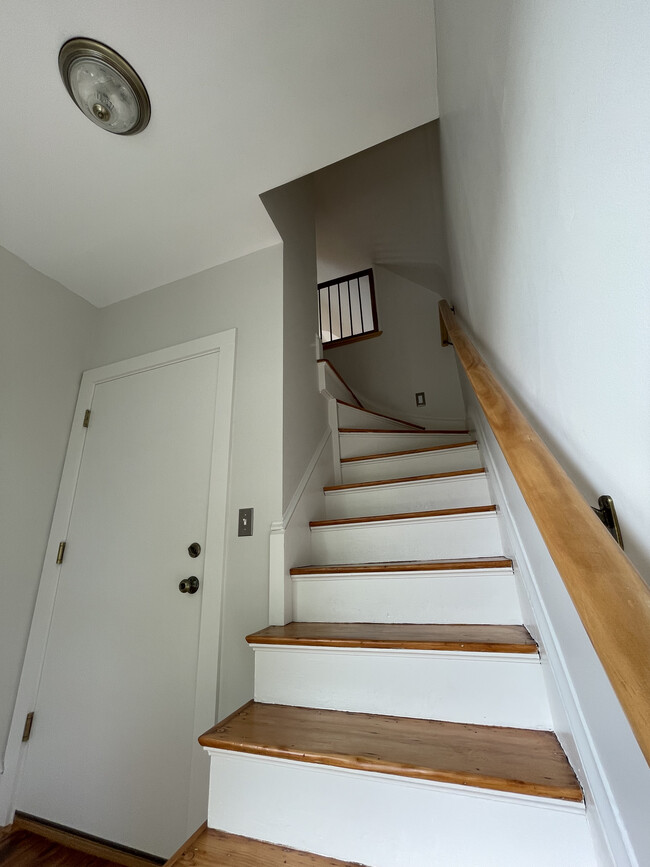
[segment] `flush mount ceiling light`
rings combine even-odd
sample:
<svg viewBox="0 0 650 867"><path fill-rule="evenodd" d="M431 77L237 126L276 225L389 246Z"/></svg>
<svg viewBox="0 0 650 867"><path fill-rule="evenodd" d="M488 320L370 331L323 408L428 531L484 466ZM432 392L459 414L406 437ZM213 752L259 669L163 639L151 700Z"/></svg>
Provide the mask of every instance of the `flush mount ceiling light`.
<svg viewBox="0 0 650 867"><path fill-rule="evenodd" d="M71 97L83 113L96 124L111 133L122 135L131 135L142 131L148 124L151 112L149 98L143 82L128 62L108 46L88 38L73 38L64 44L59 53L59 69L64 83Z"/></svg>

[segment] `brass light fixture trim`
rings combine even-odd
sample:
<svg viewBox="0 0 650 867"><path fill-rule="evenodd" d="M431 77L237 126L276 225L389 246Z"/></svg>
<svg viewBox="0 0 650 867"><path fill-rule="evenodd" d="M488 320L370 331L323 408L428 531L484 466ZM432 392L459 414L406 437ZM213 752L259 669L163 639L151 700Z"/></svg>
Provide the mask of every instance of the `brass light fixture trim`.
<svg viewBox="0 0 650 867"><path fill-rule="evenodd" d="M68 93L79 108L90 120L107 131L119 135L133 135L145 129L150 120L151 108L147 91L140 77L126 60L107 45L85 37L76 37L69 40L61 47L58 60L60 73Z"/></svg>

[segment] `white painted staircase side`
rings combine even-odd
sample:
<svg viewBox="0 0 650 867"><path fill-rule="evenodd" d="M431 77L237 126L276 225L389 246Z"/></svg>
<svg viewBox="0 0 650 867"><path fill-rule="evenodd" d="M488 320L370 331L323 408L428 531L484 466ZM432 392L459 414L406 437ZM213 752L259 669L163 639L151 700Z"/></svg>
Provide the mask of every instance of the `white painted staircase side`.
<svg viewBox="0 0 650 867"><path fill-rule="evenodd" d="M294 621L303 624L522 624L522 615L512 564L504 558L496 513L491 506L477 443L448 445L418 451L411 448L415 427L338 401L336 418L340 428L376 429L376 435L341 436L343 485L325 490L327 521L311 522L311 565L293 568L291 578ZM301 752L300 743L287 742L279 753L265 756L257 747L207 748L212 758L208 826L373 867L570 867L596 867L583 803L490 788L436 781L394 771L382 773L363 766L363 754L348 764ZM319 709L319 715L340 711L382 715L383 720L443 719L472 726L491 725L507 728L495 730L550 729L551 721L538 653L493 653L389 648L266 644L250 635L255 654L255 698L261 707L288 706ZM364 460L348 460L355 452L381 441L400 454L369 453ZM372 757L371 740L363 748ZM447 474L478 470L455 477Z"/></svg>
<svg viewBox="0 0 650 867"><path fill-rule="evenodd" d="M406 430L423 430L418 426L387 416L349 404L337 399L338 415L338 427L342 429L353 428L363 429L392 430L398 428Z"/></svg>
<svg viewBox="0 0 650 867"><path fill-rule="evenodd" d="M495 556L502 554L502 545L495 511L472 511L468 510L457 513L433 512L413 513L407 516L369 518L353 523L324 522L312 525L312 562L316 564L380 562L390 560L458 558L468 558L486 555ZM475 509L489 509L492 507L471 507Z"/></svg>
<svg viewBox="0 0 650 867"><path fill-rule="evenodd" d="M484 568L451 568L423 570L404 570L348 571L335 569L329 572L312 570L292 575L293 608L295 620L302 622L442 623L521 624L522 616L512 565Z"/></svg>
<svg viewBox="0 0 650 867"><path fill-rule="evenodd" d="M350 429L339 430L340 456L344 458L373 454L386 453L407 449L417 449L440 445L466 442L470 437L467 431L445 433L436 431L414 431L410 432L402 431L354 431Z"/></svg>
<svg viewBox="0 0 650 867"><path fill-rule="evenodd" d="M474 724L549 730L552 726L538 654L441 651L299 647L256 644L253 636L249 641L255 652L255 700L260 702L417 718L436 719Z"/></svg>
<svg viewBox="0 0 650 867"><path fill-rule="evenodd" d="M358 486L325 488L325 516L330 519L360 517L400 512L434 510L489 505L491 500L485 472L481 470L469 470L451 475L442 473L435 476L408 478L397 480L383 480Z"/></svg>
<svg viewBox="0 0 650 867"><path fill-rule="evenodd" d="M343 484L418 476L469 469L478 469L482 467L478 446L474 441L466 444L445 445L419 450L406 450L400 453L379 454L341 460L341 480Z"/></svg>

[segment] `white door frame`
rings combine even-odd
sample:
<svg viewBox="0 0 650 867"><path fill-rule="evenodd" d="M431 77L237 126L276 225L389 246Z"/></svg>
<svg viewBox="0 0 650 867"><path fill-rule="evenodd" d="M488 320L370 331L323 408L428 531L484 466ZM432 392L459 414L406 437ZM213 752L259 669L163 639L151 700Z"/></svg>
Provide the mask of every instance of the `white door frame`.
<svg viewBox="0 0 650 867"><path fill-rule="evenodd" d="M197 672L197 688L194 712L194 738L214 724L216 715L222 598L225 562L225 534L229 468L236 328L90 370L83 374L55 508L6 749L3 771L0 777L0 828L13 820L15 798L25 753L22 737L26 717L35 707L61 568L56 562L59 545L67 536L85 442L84 413L91 406L95 387L101 383L213 352L219 354L205 550L204 576L210 574L210 581L202 581L202 601ZM191 771L190 794L200 798L199 786L200 770L195 750ZM188 816L196 812L196 804L188 803ZM188 836L196 829L188 826Z"/></svg>

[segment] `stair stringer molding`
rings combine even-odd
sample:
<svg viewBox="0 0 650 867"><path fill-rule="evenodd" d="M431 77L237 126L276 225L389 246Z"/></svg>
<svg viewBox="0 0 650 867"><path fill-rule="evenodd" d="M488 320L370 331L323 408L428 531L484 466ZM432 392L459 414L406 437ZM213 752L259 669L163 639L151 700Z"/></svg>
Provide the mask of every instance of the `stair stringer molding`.
<svg viewBox="0 0 650 867"><path fill-rule="evenodd" d="M335 483L334 462L338 463L338 451L333 455L334 445L338 446L338 434L333 438L331 427L327 426L280 521L271 523L269 541L269 625L284 625L293 619L290 567L309 561L311 546L309 521L325 515L325 498L323 487ZM329 400L329 404L336 406L336 400Z"/></svg>
<svg viewBox="0 0 650 867"><path fill-rule="evenodd" d="M650 830L643 814L650 800L650 772L604 670L586 633L562 580L478 402L469 388L463 387L470 428L475 430L494 503L497 505L505 555L513 558L525 626L538 643L555 732L583 788L588 818L600 867L639 867L650 862ZM584 677L592 680L591 696L599 694L598 709L586 699L578 684ZM601 756L602 746L607 740L614 745L609 756ZM625 816L633 817L634 839L626 828Z"/></svg>
<svg viewBox="0 0 650 867"><path fill-rule="evenodd" d="M422 411L408 412L403 409L397 409L370 399L362 392L356 389L355 394L361 402L363 408L379 414L398 417L408 423L428 429L465 429L467 425L465 416L442 417L438 415L429 415Z"/></svg>

